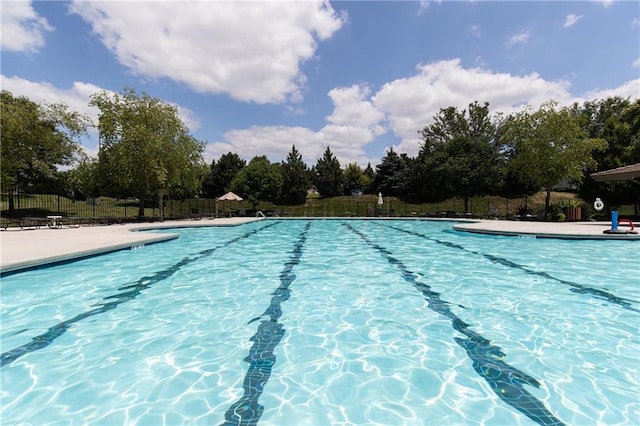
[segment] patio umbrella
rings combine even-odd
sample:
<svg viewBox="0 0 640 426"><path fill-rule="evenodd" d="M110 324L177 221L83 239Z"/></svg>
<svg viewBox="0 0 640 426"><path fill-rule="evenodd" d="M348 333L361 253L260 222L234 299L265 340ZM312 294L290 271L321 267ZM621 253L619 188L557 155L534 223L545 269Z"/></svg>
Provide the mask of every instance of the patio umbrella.
<svg viewBox="0 0 640 426"><path fill-rule="evenodd" d="M640 179L640 162L635 164L621 167L591 174L590 176L595 180L604 182L617 181L624 181L636 179Z"/></svg>
<svg viewBox="0 0 640 426"><path fill-rule="evenodd" d="M383 197L381 192L379 192L378 197L377 204L380 206L384 205L383 204Z"/></svg>
<svg viewBox="0 0 640 426"><path fill-rule="evenodd" d="M231 191L217 198L216 200L221 201L241 201L244 199Z"/></svg>
<svg viewBox="0 0 640 426"><path fill-rule="evenodd" d="M218 201L236 201L238 202L243 200L243 198L234 193L230 191L223 195L215 199Z"/></svg>

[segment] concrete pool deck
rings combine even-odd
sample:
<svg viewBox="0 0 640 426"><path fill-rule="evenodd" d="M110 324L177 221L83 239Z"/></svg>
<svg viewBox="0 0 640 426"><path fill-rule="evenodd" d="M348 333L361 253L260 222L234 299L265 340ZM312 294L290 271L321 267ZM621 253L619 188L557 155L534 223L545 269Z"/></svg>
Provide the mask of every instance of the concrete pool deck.
<svg viewBox="0 0 640 426"><path fill-rule="evenodd" d="M140 230L171 228L212 226L231 226L262 219L250 218L218 218L214 220L209 219L142 223L116 224L105 226L94 226L74 228L65 227L58 229L50 229L45 226L39 229L22 230L12 229L0 232L0 272L4 273L25 268L74 259L133 247L139 245L167 241L179 237L169 229L164 233L155 233L133 232Z"/></svg>
<svg viewBox="0 0 640 426"><path fill-rule="evenodd" d="M534 236L538 238L588 239L627 240L640 240L640 233L632 234L605 234L604 231L611 229L611 222L547 222L525 221L491 220L481 220L455 224L453 229L474 233L514 236ZM617 228L621 231L629 231L631 228L625 225L621 225ZM634 223L635 231L639 231L640 224Z"/></svg>
<svg viewBox="0 0 640 426"><path fill-rule="evenodd" d="M131 231L152 229L215 226L231 226L261 220L271 220L260 218L218 218L214 220L206 219L199 220L171 221L162 223L132 224L53 229L44 227L36 230L9 230L0 232L0 272L4 273L37 266L129 248L139 245L171 240L179 237L169 229L164 233L144 233ZM640 240L640 234L619 234L615 235L603 234L604 230L610 229L611 222L569 222L565 223L492 220L468 220L458 222L453 225L454 229L467 232L498 235L525 236L541 238L606 239ZM352 220L349 218L335 218L343 220ZM329 218L316 218L313 220L321 220ZM282 219L301 219L299 218L278 218ZM406 220L426 220L420 218ZM449 219L428 219L432 220L451 220ZM621 225L620 229L630 229Z"/></svg>

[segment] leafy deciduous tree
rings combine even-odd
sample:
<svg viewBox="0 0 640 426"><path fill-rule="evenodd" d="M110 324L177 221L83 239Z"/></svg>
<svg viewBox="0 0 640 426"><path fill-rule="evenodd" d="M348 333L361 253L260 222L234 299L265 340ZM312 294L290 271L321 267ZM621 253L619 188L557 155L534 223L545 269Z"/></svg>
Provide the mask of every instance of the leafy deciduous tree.
<svg viewBox="0 0 640 426"><path fill-rule="evenodd" d="M145 198L156 193L161 207L163 195L176 187L181 191L195 193L200 187L200 169L204 144L190 135L188 129L178 116L176 107L144 93L140 96L132 89L127 89L121 94L111 94L105 91L96 94L91 97L90 105L97 107L100 111L98 128L100 133L99 167L101 171L101 179L107 179L111 184L111 189L123 193L134 193L140 201L138 216L144 216Z"/></svg>
<svg viewBox="0 0 640 426"><path fill-rule="evenodd" d="M90 197L92 198L100 195L100 185L97 172L98 165L97 160L86 158L81 160L77 166L65 173L66 179L67 192L71 195L73 199L84 199Z"/></svg>
<svg viewBox="0 0 640 426"><path fill-rule="evenodd" d="M283 180L282 175L281 165L277 163L272 165L266 156L256 156L239 172L230 184L231 190L235 192L252 203L254 210L260 201L278 201Z"/></svg>
<svg viewBox="0 0 640 426"><path fill-rule="evenodd" d="M38 184L42 184L59 178L58 167L72 165L82 150L77 140L84 133L89 122L88 118L76 112L70 111L64 104L39 105L25 97L14 97L9 91L1 91L0 96L1 111L0 116L0 185L3 192L8 192L8 208L11 215L15 210L13 195L16 188L24 188Z"/></svg>
<svg viewBox="0 0 640 426"><path fill-rule="evenodd" d="M599 197L606 201L609 206L635 202L636 216L640 210L639 200L640 196L640 183L631 181L604 183L595 181L589 177L590 173L633 164L640 163L640 100L631 101L617 97L601 100L585 102L582 106L574 105L572 110L581 120L582 126L587 128L591 138L598 138L606 140L608 144L607 148L601 151L595 151L593 155L596 164L586 170L585 178L579 189L580 196L585 200Z"/></svg>
<svg viewBox="0 0 640 426"><path fill-rule="evenodd" d="M439 198L453 195L463 198L465 212L468 212L468 201L470 197L492 193L499 186L501 173L496 136L496 127L490 118L488 104L480 105L474 101L467 110L459 111L454 106L443 109L434 118L434 123L420 131L424 142L419 154L419 160L422 164L418 178L428 183L433 187L426 193Z"/></svg>
<svg viewBox="0 0 640 426"><path fill-rule="evenodd" d="M604 139L589 138L587 130L581 126L578 117L567 108L556 109L556 102L547 102L534 112L528 108L509 117L504 125L505 137L515 145L516 153L511 162L513 167L527 180L546 190L545 205L545 210L549 211L551 191L552 187L563 179L578 183L583 179L585 168L594 165L592 152L606 148L607 143Z"/></svg>
<svg viewBox="0 0 640 426"><path fill-rule="evenodd" d="M352 190L359 189L363 191L370 185L369 178L357 163L351 163L346 166L343 173L344 177L344 183L345 195L350 195Z"/></svg>

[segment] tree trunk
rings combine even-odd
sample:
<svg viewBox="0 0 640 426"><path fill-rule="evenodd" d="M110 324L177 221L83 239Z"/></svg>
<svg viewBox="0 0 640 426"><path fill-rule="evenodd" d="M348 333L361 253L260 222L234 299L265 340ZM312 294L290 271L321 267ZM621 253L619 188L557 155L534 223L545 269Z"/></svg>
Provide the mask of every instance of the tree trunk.
<svg viewBox="0 0 640 426"><path fill-rule="evenodd" d="M550 204L551 190L551 186L547 186L546 188L545 207L545 215L550 212Z"/></svg>
<svg viewBox="0 0 640 426"><path fill-rule="evenodd" d="M469 198L465 196L463 199L464 201L464 213L468 213L468 204Z"/></svg>
<svg viewBox="0 0 640 426"><path fill-rule="evenodd" d="M164 190L160 189L158 193L159 202L158 204L160 220L162 222L164 222L164 204L163 200L164 194Z"/></svg>
<svg viewBox="0 0 640 426"><path fill-rule="evenodd" d="M145 215L145 209L144 200L146 191L140 191L138 195L139 205L138 216L140 217L144 217Z"/></svg>
<svg viewBox="0 0 640 426"><path fill-rule="evenodd" d="M14 196L14 192L13 190L9 190L8 193L8 212L9 216L13 216L15 212Z"/></svg>

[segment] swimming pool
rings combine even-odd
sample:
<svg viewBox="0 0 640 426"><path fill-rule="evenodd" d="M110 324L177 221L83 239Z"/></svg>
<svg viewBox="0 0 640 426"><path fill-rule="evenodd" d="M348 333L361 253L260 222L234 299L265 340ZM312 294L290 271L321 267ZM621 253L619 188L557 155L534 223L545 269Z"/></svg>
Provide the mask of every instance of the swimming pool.
<svg viewBox="0 0 640 426"><path fill-rule="evenodd" d="M640 417L640 288L638 262L639 243L630 241L573 241L475 235L451 231L451 223L413 220L268 220L240 226L174 230L180 239L8 275L1 282L1 417L3 424L275 424L435 424L637 424Z"/></svg>

